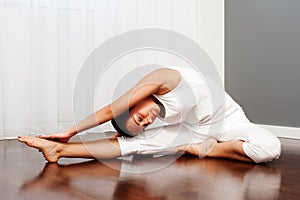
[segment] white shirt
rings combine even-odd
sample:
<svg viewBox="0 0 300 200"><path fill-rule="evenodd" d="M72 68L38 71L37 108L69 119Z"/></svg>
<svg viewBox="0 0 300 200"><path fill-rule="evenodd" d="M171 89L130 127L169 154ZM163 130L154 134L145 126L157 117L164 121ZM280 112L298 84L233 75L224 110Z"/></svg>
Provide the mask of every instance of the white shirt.
<svg viewBox="0 0 300 200"><path fill-rule="evenodd" d="M122 155L126 155L134 153L146 154L149 153L159 153L167 154L167 152L172 152L175 146L187 143L201 142L209 135L217 138L221 127L231 126L233 121L237 120L242 121L248 121L241 107L224 91L222 92L224 99L222 110L213 105L212 96L209 86L202 75L197 71L191 68L175 66L166 66L166 68L177 70L181 75L181 82L171 91L162 95L154 95L163 105L165 109L165 117L160 119L166 123L163 128L147 129L144 133L132 138L120 137L118 139ZM221 124L216 128L210 128L217 123Z"/></svg>

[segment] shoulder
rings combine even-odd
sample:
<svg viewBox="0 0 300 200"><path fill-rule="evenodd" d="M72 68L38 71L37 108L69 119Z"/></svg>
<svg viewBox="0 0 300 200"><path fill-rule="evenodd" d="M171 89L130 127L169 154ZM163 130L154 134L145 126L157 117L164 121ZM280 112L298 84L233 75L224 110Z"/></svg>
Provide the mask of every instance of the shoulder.
<svg viewBox="0 0 300 200"><path fill-rule="evenodd" d="M177 80L180 81L181 79L181 73L178 71L174 69L166 68L160 68L158 69L157 69L151 72L151 75L156 77L157 78L168 81L169 80L173 80L173 81Z"/></svg>

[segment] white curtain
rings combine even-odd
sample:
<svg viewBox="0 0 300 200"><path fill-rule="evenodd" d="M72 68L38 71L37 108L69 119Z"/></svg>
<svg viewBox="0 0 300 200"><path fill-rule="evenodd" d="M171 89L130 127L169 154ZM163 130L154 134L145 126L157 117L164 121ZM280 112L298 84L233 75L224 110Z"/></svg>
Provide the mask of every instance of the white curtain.
<svg viewBox="0 0 300 200"><path fill-rule="evenodd" d="M13 138L19 135L36 134L46 134L66 129L74 124L73 104L72 100L75 82L76 78L83 63L93 49L108 39L123 32L141 28L159 28L172 30L185 35L197 42L204 48L213 60L222 78L224 65L223 54L223 28L223 14L224 2L219 0L100 0L0 0L0 138ZM164 55L156 55L152 52L143 52L143 56L137 55L118 60L114 65L125 66L129 59L135 59L138 65L148 63L141 58L147 54L168 62ZM95 110L110 101L105 95L110 90L98 87L99 91L95 93ZM111 79L114 75L107 75L106 79ZM102 129L96 129L101 130L109 128L108 124ZM146 58L151 60L151 56Z"/></svg>

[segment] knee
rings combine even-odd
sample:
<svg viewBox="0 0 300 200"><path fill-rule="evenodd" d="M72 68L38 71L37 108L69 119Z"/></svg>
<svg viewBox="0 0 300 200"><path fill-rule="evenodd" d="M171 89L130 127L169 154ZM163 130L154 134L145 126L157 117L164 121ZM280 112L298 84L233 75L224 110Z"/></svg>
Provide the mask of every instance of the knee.
<svg viewBox="0 0 300 200"><path fill-rule="evenodd" d="M248 148L245 152L254 162L259 163L270 161L274 159L278 159L281 153L281 143L279 139L273 135L270 135L269 137L262 139L264 140L252 141L248 141Z"/></svg>
<svg viewBox="0 0 300 200"><path fill-rule="evenodd" d="M279 139L277 137L273 136L269 138L268 141L263 142L261 145L262 151L265 152L261 154L265 155L265 158L262 159L262 162L270 161L274 159L278 159L281 153L281 143Z"/></svg>

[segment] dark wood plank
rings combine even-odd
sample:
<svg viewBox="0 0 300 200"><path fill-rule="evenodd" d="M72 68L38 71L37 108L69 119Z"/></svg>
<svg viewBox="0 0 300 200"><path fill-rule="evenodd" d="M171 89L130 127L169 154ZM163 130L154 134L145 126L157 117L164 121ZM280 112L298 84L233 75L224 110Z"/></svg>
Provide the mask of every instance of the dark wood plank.
<svg viewBox="0 0 300 200"><path fill-rule="evenodd" d="M200 159L190 156L183 156L177 160L172 156L168 156L156 158L150 157L136 157L131 161L117 159L107 160L65 159L60 160L59 164L46 164L43 158L39 152L13 140L0 141L0 169L1 173L0 182L1 199L28 199L32 200L39 199L109 199L173 199L250 199L298 199L300 192L300 140L281 139L283 146L283 152L280 159L269 163L258 165L228 160L212 159ZM148 173L127 173L119 169L142 171L146 169Z"/></svg>

